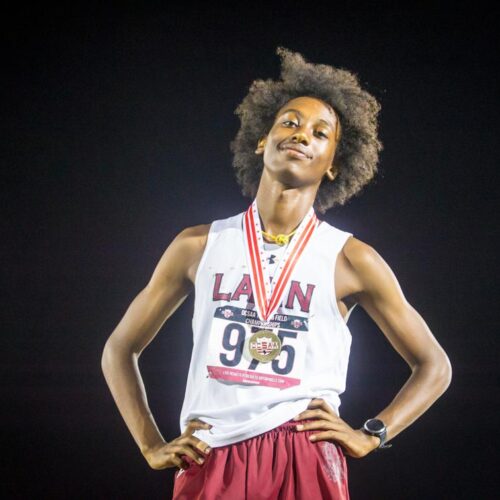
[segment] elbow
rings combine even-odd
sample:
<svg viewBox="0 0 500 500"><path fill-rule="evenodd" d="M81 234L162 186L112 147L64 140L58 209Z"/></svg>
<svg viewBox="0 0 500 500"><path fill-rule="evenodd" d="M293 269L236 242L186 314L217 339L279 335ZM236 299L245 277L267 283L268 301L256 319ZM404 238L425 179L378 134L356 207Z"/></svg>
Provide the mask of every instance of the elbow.
<svg viewBox="0 0 500 500"><path fill-rule="evenodd" d="M445 392L451 384L452 378L452 366L448 356L444 351L441 351L439 355L437 356L429 363L430 367L430 372L434 381L436 387L440 389L441 394Z"/></svg>
<svg viewBox="0 0 500 500"><path fill-rule="evenodd" d="M424 372L429 380L432 380L432 384L440 394L444 393L450 385L452 380L452 366L448 356L443 350L439 350L439 351L425 359L415 363L412 367L412 371Z"/></svg>
<svg viewBox="0 0 500 500"><path fill-rule="evenodd" d="M104 375L106 375L106 373L109 369L110 366L112 362L113 352L113 348L111 344L110 339L109 338L103 349L101 357L101 369Z"/></svg>
<svg viewBox="0 0 500 500"><path fill-rule="evenodd" d="M133 347L127 343L111 335L106 342L103 349L101 357L101 367L102 371L105 376L113 371L117 365L121 365L134 359L139 357L139 355Z"/></svg>
<svg viewBox="0 0 500 500"><path fill-rule="evenodd" d="M449 358L444 349L440 348L437 354L435 363L436 365L436 369L439 373L439 377L445 385L445 389L450 385L452 378L452 366Z"/></svg>
<svg viewBox="0 0 500 500"><path fill-rule="evenodd" d="M105 376L112 368L116 363L119 357L120 357L121 351L111 337L109 337L103 349L101 357L101 368Z"/></svg>
<svg viewBox="0 0 500 500"><path fill-rule="evenodd" d="M447 390L450 385L453 374L453 369L452 371L450 360L445 353L440 360L435 363L434 375L436 382L436 386L441 388L441 395Z"/></svg>
<svg viewBox="0 0 500 500"><path fill-rule="evenodd" d="M441 370L442 374L442 378L445 386L443 392L450 386L452 379L452 366L450 361L446 353L443 353L442 369Z"/></svg>

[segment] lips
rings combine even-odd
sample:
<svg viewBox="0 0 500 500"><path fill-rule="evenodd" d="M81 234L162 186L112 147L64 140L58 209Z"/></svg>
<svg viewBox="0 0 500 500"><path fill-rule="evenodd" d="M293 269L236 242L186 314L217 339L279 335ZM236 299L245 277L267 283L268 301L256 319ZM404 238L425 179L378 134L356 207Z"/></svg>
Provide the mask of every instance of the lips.
<svg viewBox="0 0 500 500"><path fill-rule="evenodd" d="M298 144L285 144L279 149L284 150L289 150L293 151L297 153L302 157L309 159L313 158L312 157L306 148Z"/></svg>

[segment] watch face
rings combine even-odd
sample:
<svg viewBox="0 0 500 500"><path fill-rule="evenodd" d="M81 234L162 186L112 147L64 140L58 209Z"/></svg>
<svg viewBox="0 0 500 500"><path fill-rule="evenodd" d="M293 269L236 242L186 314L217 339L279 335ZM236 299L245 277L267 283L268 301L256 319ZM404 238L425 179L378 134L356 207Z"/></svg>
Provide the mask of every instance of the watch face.
<svg viewBox="0 0 500 500"><path fill-rule="evenodd" d="M369 431L375 433L380 433L385 429L385 425L384 424L381 420L377 419L369 419L365 424L365 428Z"/></svg>

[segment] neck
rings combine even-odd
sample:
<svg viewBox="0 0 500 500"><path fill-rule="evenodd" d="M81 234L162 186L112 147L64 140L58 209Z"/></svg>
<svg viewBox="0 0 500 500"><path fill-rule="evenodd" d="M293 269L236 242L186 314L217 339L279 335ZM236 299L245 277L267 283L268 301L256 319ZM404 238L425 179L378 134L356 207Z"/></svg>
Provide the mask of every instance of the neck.
<svg viewBox="0 0 500 500"><path fill-rule="evenodd" d="M317 190L317 186L308 186L304 188L288 188L278 181L269 179L266 174L266 170L264 170L256 197L257 205L262 224L263 230L274 235L291 233L301 222L314 202Z"/></svg>

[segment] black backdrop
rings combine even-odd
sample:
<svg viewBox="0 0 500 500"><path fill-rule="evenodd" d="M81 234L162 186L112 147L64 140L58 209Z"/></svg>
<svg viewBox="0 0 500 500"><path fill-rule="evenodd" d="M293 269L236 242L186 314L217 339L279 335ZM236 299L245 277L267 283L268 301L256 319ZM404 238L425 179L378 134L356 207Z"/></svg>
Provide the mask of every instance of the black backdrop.
<svg viewBox="0 0 500 500"><path fill-rule="evenodd" d="M233 6L226 10L214 8L165 7L160 2L116 8L97 6L53 8L19 6L16 12L4 17L2 176L4 186L2 228L3 299L2 430L3 486L10 498L169 498L175 470L155 471L149 469L118 413L100 370L101 348L136 294L144 287L164 249L182 228L235 214L248 206L233 178L229 145L239 126L234 111L254 78L279 77L278 44L302 53L309 61L350 68L381 102L380 133L384 146L377 181L344 207L328 212L324 219L375 247L394 271L409 302L418 310L450 357L454 369L451 387L426 414L394 440L391 450L348 461L352 499L492 498L495 479L498 340L494 328L494 244L497 221L492 207L496 189L498 118L494 89L493 16L479 4L450 11L434 6L381 8L321 3ZM349 320L353 341L346 392L342 397L341 416L355 427L387 405L409 376L409 370L367 315L358 307ZM142 355L140 363L153 413L166 439L177 437L191 347L191 321L193 298L185 302Z"/></svg>

